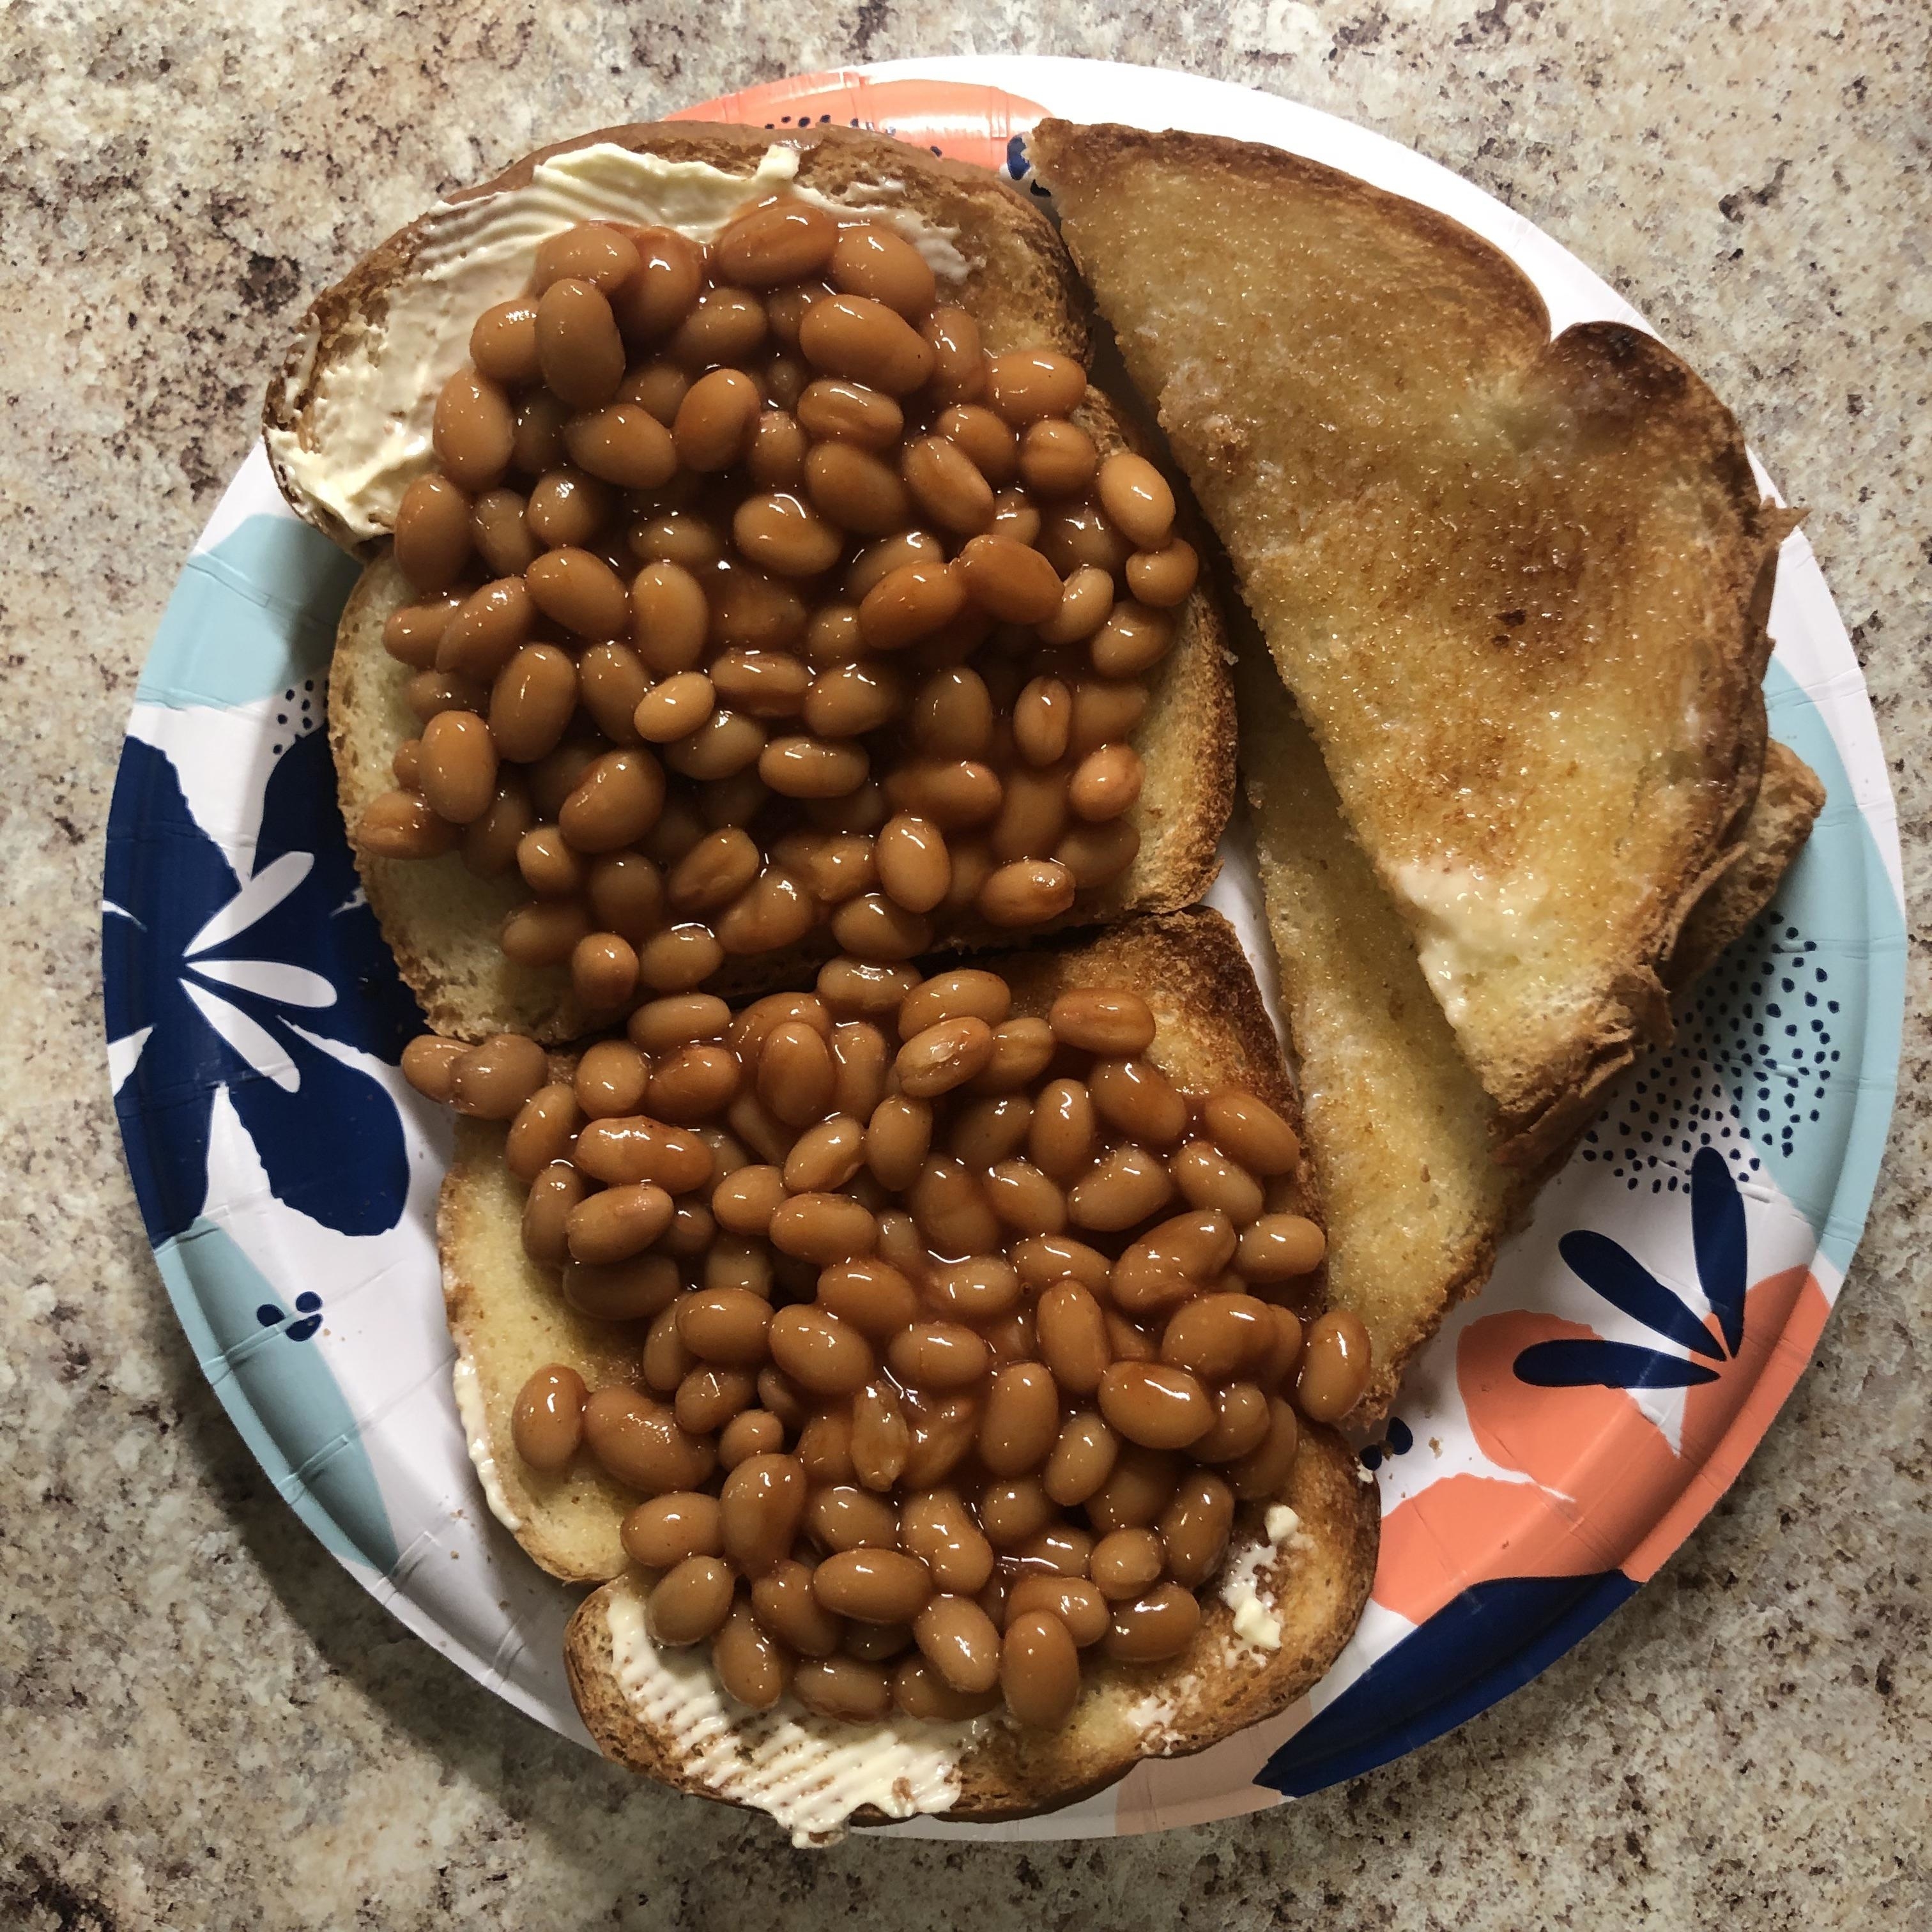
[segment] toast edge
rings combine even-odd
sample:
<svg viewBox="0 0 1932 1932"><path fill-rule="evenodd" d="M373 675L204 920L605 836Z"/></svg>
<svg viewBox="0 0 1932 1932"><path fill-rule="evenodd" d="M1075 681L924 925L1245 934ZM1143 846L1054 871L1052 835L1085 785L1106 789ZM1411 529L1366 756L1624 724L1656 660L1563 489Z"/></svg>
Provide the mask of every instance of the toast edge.
<svg viewBox="0 0 1932 1932"><path fill-rule="evenodd" d="M1286 1708L1324 1676L1355 1628L1372 1586L1380 1539L1379 1490L1333 1431L1310 1425L1284 1491L1311 1548L1292 1544L1268 1571L1285 1626L1280 1652L1235 1653L1232 1612L1216 1592L1207 1592L1201 1630L1187 1651L1166 1666L1104 1665L1084 1677L1081 1702L1061 1732L1030 1732L1002 1724L989 1732L957 1765L956 1802L940 1816L960 1823L992 1823L1034 1816L1104 1790L1148 1758L1189 1756ZM608 1612L614 1592L637 1587L621 1579L591 1594L573 1615L565 1636L567 1676L580 1715L604 1756L685 1793L735 1804L694 1778L665 1734L637 1715L617 1678ZM853 1814L854 1824L880 1825L891 1821L869 1806ZM1252 1533L1262 1508L1246 1505L1242 1526ZM1160 1709L1156 1727L1143 1714L1150 1699ZM1304 1566L1314 1588L1295 1588L1303 1578L1290 1564ZM1150 1728L1160 1741L1148 1750Z"/></svg>

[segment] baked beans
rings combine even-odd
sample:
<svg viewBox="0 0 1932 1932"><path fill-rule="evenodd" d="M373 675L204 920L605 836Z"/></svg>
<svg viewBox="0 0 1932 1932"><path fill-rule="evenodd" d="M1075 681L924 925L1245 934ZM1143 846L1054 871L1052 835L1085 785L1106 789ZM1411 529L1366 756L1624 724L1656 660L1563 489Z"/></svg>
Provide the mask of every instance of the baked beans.
<svg viewBox="0 0 1932 1932"><path fill-rule="evenodd" d="M1110 1628L1102 1643L1105 1654L1115 1660L1134 1664L1157 1663L1180 1654L1192 1641L1201 1623L1201 1609L1196 1595L1178 1582L1163 1582L1136 1600L1114 1606Z"/></svg>
<svg viewBox="0 0 1932 1932"><path fill-rule="evenodd" d="M829 278L837 289L874 300L910 319L923 316L932 306L937 288L932 271L916 248L892 230L873 224L863 224L842 229L831 254Z"/></svg>
<svg viewBox="0 0 1932 1932"><path fill-rule="evenodd" d="M709 1636L723 1623L730 1609L734 1578L730 1567L718 1556L695 1556L684 1559L660 1577L649 1593L646 1618L652 1638L657 1642L674 1647L694 1643Z"/></svg>
<svg viewBox="0 0 1932 1932"><path fill-rule="evenodd" d="M832 1720L857 1724L877 1723L887 1715L892 1704L891 1681L881 1666L844 1655L808 1659L798 1664L792 1679L791 1690L808 1711Z"/></svg>
<svg viewBox="0 0 1932 1932"><path fill-rule="evenodd" d="M935 399L950 404L968 403L983 390L985 380L981 334L976 320L964 309L948 306L933 309L926 318L922 332L934 352L935 367L929 386Z"/></svg>
<svg viewBox="0 0 1932 1932"><path fill-rule="evenodd" d="M574 1457L584 1436L584 1412L589 1395L581 1376L567 1365L552 1364L536 1371L526 1382L517 1399L512 1416L512 1439L519 1457L532 1468L543 1474L559 1474Z"/></svg>
<svg viewBox="0 0 1932 1932"><path fill-rule="evenodd" d="M614 1479L646 1497L698 1486L708 1480L715 1466L715 1452L709 1444L680 1430L669 1410L625 1387L599 1388L590 1396L583 1413L585 1442L598 1462Z"/></svg>
<svg viewBox="0 0 1932 1932"><path fill-rule="evenodd" d="M472 327L469 344L472 361L480 374L506 387L520 387L538 380L541 372L536 349L536 305L532 299L520 298L500 304L484 312Z"/></svg>
<svg viewBox="0 0 1932 1932"><path fill-rule="evenodd" d="M566 276L544 288L537 303L535 323L538 365L545 386L557 398L574 410L596 409L613 398L626 374L625 348L610 302L596 283Z"/></svg>
<svg viewBox="0 0 1932 1932"><path fill-rule="evenodd" d="M1289 1214L1265 1214L1252 1222L1240 1234L1236 1264L1244 1276L1258 1282L1273 1282L1306 1274L1318 1265L1325 1251L1325 1239L1318 1225L1304 1216Z"/></svg>
<svg viewBox="0 0 1932 1932"><path fill-rule="evenodd" d="M1022 859L996 868L980 887L974 902L976 909L992 924L1003 927L1042 925L1059 916L1071 907L1077 888L1071 871L1064 864L1053 859Z"/></svg>
<svg viewBox="0 0 1932 1932"><path fill-rule="evenodd" d="M1368 1380L1366 1336L1338 1318L1301 1324L1273 1287L1319 1268L1321 1231L1292 1209L1300 1149L1288 1121L1246 1090L1178 1091L1146 998L1124 987L1070 985L1042 1012L982 968L922 976L907 963L964 927L1039 931L1117 886L1138 854L1147 772L1132 742L1199 568L1160 472L1075 424L1087 377L1075 360L1025 346L988 356L969 314L939 306L931 268L884 220L846 221L783 194L742 212L707 251L670 232L586 224L544 242L527 290L476 322L470 362L437 396L432 466L399 508L395 552L416 598L384 626L417 723L356 833L364 850L398 859L448 852L529 892L501 928L507 957L568 974L582 1010L622 1022L559 1078L533 1042L412 1042L404 1070L419 1090L507 1126L506 1167L526 1189L523 1245L576 1314L640 1324L637 1387L590 1389L562 1364L539 1370L517 1396L512 1447L537 1480L580 1454L634 1496L624 1547L656 1576L648 1616L662 1642L708 1642L720 1682L754 1708L783 1696L848 1721L1007 1708L1023 1723L1062 1723L1078 1696L1082 1650L1154 1663L1185 1648L1242 1504L1280 1494L1307 1415L1346 1413ZM815 956L826 936L839 950L810 993L771 996L736 1015L707 988L731 962Z"/></svg>
<svg viewBox="0 0 1932 1932"><path fill-rule="evenodd" d="M1111 455L1099 466L1097 484L1100 502L1107 515L1138 550L1156 552L1165 548L1171 536L1176 506L1171 488L1154 466L1142 458L1125 452Z"/></svg>
<svg viewBox="0 0 1932 1932"><path fill-rule="evenodd" d="M760 1625L749 1604L736 1600L712 1639L710 1656L712 1669L726 1690L752 1710L765 1711L775 1706L790 1682L791 1667L787 1655Z"/></svg>
<svg viewBox="0 0 1932 1932"><path fill-rule="evenodd" d="M986 370L987 400L993 410L1008 424L1017 427L1049 417L1066 417L1083 400L1087 388L1087 371L1070 358L1049 352L1022 350L989 357Z"/></svg>
<svg viewBox="0 0 1932 1932"><path fill-rule="evenodd" d="M1168 609L1180 604L1194 589L1199 573L1197 551L1184 540L1176 538L1162 549L1138 551L1127 560L1125 572L1129 590L1138 602L1152 608Z"/></svg>
<svg viewBox="0 0 1932 1932"><path fill-rule="evenodd" d="M1311 1419L1325 1423L1338 1422L1354 1408L1366 1388L1370 1372L1370 1340L1360 1318L1348 1310L1330 1310L1317 1317L1309 1328L1300 1352L1300 1365L1294 1385L1295 1402Z"/></svg>
<svg viewBox="0 0 1932 1932"><path fill-rule="evenodd" d="M719 1498L700 1491L670 1492L640 1504L627 1514L621 1527L621 1540L628 1556L644 1568L668 1570L693 1556L721 1556L724 1550Z"/></svg>
<svg viewBox="0 0 1932 1932"><path fill-rule="evenodd" d="M752 1585L751 1600L753 1612L762 1628L802 1658L826 1658L836 1652L844 1634L844 1622L820 1604L812 1586L812 1568L790 1558L779 1562L755 1578Z"/></svg>
<svg viewBox="0 0 1932 1932"><path fill-rule="evenodd" d="M907 394L924 385L934 367L934 350L904 318L879 301L862 296L841 294L812 302L800 324L799 346L808 362L833 376L864 382L896 397Z"/></svg>
<svg viewBox="0 0 1932 1932"><path fill-rule="evenodd" d="M1260 1386L1252 1382L1233 1382L1223 1384L1215 1394L1216 1420L1209 1431L1190 1445L1190 1453L1202 1462L1219 1463L1238 1460L1259 1446L1268 1432L1270 1420L1268 1399Z"/></svg>
<svg viewBox="0 0 1932 1932"><path fill-rule="evenodd" d="M1094 484L1100 466L1098 451L1091 437L1076 424L1064 420L1046 420L1031 422L1019 440L1018 477L1028 489L1042 496L1064 496L1084 493Z"/></svg>
<svg viewBox="0 0 1932 1932"><path fill-rule="evenodd" d="M1068 1193L1070 1214L1076 1225L1106 1233L1124 1230L1160 1210L1172 1197L1172 1185L1162 1166L1154 1156L1138 1146L1129 1144L1115 1148L1101 1157L1086 1177L1076 1184Z"/></svg>
<svg viewBox="0 0 1932 1932"><path fill-rule="evenodd" d="M986 529L993 518L994 504L992 489L967 454L956 443L936 434L914 440L905 446L901 463L902 478L914 500L934 523L957 536L969 537Z"/></svg>
<svg viewBox="0 0 1932 1932"><path fill-rule="evenodd" d="M1020 1724L1042 1728L1058 1728L1070 1718L1079 1692L1079 1658L1072 1635L1058 1617L1041 1610L1028 1610L1013 1616L1007 1624L1001 1642L999 1682L1007 1707Z"/></svg>
<svg viewBox="0 0 1932 1932"><path fill-rule="evenodd" d="M746 1409L730 1420L719 1435L718 1454L720 1466L729 1471L752 1455L778 1453L784 1444L785 1429L776 1415L764 1408Z"/></svg>
<svg viewBox="0 0 1932 1932"><path fill-rule="evenodd" d="M808 204L788 200L760 206L736 218L722 231L712 246L712 260L726 278L748 287L768 288L800 280L823 268L840 242L840 231L829 215Z"/></svg>
<svg viewBox="0 0 1932 1932"><path fill-rule="evenodd" d="M520 576L537 557L537 539L531 535L524 500L513 488L484 490L470 511L470 533L487 566L498 576Z"/></svg>

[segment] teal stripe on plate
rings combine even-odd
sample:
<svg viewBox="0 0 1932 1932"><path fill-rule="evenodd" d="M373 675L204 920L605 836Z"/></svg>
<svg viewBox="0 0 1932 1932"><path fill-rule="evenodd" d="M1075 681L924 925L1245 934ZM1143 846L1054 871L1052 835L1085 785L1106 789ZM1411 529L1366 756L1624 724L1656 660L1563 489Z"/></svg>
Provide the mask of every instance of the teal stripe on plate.
<svg viewBox="0 0 1932 1932"><path fill-rule="evenodd" d="M181 709L202 706L230 708L272 697L326 670L341 610L362 567L319 532L290 518L250 516L210 550L191 556L170 599L137 687L136 700Z"/></svg>

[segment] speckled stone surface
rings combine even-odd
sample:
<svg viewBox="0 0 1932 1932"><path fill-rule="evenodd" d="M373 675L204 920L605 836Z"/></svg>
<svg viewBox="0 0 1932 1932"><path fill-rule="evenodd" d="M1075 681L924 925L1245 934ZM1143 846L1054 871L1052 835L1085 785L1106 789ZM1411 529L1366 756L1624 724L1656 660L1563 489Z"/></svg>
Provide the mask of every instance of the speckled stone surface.
<svg viewBox="0 0 1932 1932"><path fill-rule="evenodd" d="M1084 3L666 0L656 8L296 4L287 0L22 0L0 14L0 519L5 683L1 698L0 1155L11 1202L0 1265L0 1926L100 1928L475 1925L1030 1927L1912 1927L1931 1911L1927 1414L1928 929L1932 894L1932 280L1927 14L1920 0L1810 5L1307 4L1296 0L1191 0L1097 27ZM103 1070L95 924L106 799L136 673L182 555L250 436L263 374L311 290L442 188L483 175L540 142L793 71L916 52L1076 52L1196 69L1286 94L1378 128L1466 173L1549 229L1628 294L1729 400L1808 526L1865 664L1898 788L1916 917L1901 1103L1870 1233L1816 1362L1743 1478L1650 1588L1525 1692L1396 1766L1273 1814L1130 1842L1024 1849L858 1842L820 1856L792 1852L760 1822L648 1790L518 1717L404 1632L330 1562L264 1480L202 1380L164 1304L122 1168Z"/></svg>

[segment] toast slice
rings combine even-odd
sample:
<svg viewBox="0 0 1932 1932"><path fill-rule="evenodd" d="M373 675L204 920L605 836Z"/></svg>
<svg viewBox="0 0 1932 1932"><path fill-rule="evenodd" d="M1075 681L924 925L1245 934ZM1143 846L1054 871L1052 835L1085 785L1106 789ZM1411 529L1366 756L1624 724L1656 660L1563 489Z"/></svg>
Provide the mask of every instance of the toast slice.
<svg viewBox="0 0 1932 1932"><path fill-rule="evenodd" d="M530 192L542 164L589 149L634 149L673 169L699 164L748 183L775 142L769 131L697 124L646 124L603 130L531 157L492 182L460 193L386 242L311 307L297 346L268 390L265 424L278 482L299 514L374 559L344 610L332 671L328 712L341 805L350 824L391 784L391 754L419 728L401 696L410 674L382 649L382 626L408 593L381 544L403 488L430 462L427 410L412 408L462 361L470 307L452 327L440 308L435 353L403 353L421 338L421 309L492 198ZM1037 346L1087 361L1089 333L1070 262L1046 217L994 175L870 134L825 128L785 132L782 152L796 153L796 187L940 237L944 293L974 313L990 350ZM1223 628L1212 591L1202 586L1180 608L1175 646L1150 680L1150 705L1132 740L1144 763L1138 854L1125 874L1066 915L1067 926L1179 908L1200 898L1215 874L1214 850L1232 801L1234 722ZM562 1042L586 1030L566 969L520 968L502 956L495 937L505 914L526 896L518 878L479 879L454 854L429 862L386 860L357 854L364 890L404 976L436 1030L466 1039L509 1030ZM715 989L730 997L800 982L832 949L821 932L789 952L731 961ZM1096 388L1077 415L1105 453L1131 440L1113 403ZM561 227L566 216L520 215L520 252L496 272L506 293L520 286L547 219ZM1011 934L963 919L944 935L957 949L1004 945ZM373 441L370 418L385 397L396 413L385 436ZM388 396L399 358L412 387ZM349 475L358 480L352 502L337 486Z"/></svg>
<svg viewBox="0 0 1932 1932"><path fill-rule="evenodd" d="M1251 812L1268 925L1279 960L1283 1010L1296 1047L1306 1131L1328 1216L1330 1304L1356 1312L1370 1332L1375 1372L1360 1414L1369 1420L1387 1412L1410 1358L1433 1335L1448 1310L1486 1281L1501 1241L1527 1211L1542 1180L1568 1157L1569 1142L1537 1168L1502 1166L1492 1158L1495 1106L1470 1068L1423 976L1411 937L1348 829L1321 754L1270 664L1257 649L1244 650L1238 667L1244 789ZM1744 830L1744 851L1687 919L1664 976L1673 989L1698 976L1757 916L1808 833L1823 798L1822 787L1797 754L1772 740L1756 804Z"/></svg>
<svg viewBox="0 0 1932 1932"><path fill-rule="evenodd" d="M1233 800L1236 726L1226 632L1214 592L1203 581L1181 608L1174 646L1150 677L1148 709L1130 740L1144 763L1144 790L1135 811L1142 844L1129 868L1102 892L1087 895L1062 925L1113 921L1131 914L1171 912L1199 899L1216 874L1216 849ZM520 966L502 954L496 936L505 914L528 896L518 875L488 879L470 871L456 852L428 861L386 859L356 851L362 886L401 973L435 1031L472 1040L499 1030L527 1033L550 1044L574 1040L587 1028L566 968ZM368 566L352 591L339 625L328 687L328 726L344 819L350 825L393 782L390 761L396 746L420 729L403 695L412 673L383 647L383 623L410 594L400 572L386 554ZM788 952L731 961L714 989L728 998L804 982L834 948L822 929ZM1093 390L1080 418L1104 451L1127 446L1130 440L1113 404ZM942 937L952 950L1010 944L1012 936L975 920L956 922Z"/></svg>
<svg viewBox="0 0 1932 1932"><path fill-rule="evenodd" d="M631 1629L644 1585L626 1570L617 1532L628 1501L614 1486L578 1471L545 1479L521 1469L512 1444L509 1418L518 1391L536 1367L560 1359L596 1384L632 1375L643 1326L588 1324L562 1307L551 1273L529 1262L520 1244L520 1193L502 1166L502 1126L463 1120L438 1222L448 1321L473 1391L472 1457L493 1471L515 1534L542 1567L570 1582L617 1579L588 1600L571 1624L567 1660L584 1720L608 1754L680 1788L743 1799L744 1788L696 1760L693 1736L632 1700L614 1658L611 1621ZM944 1781L951 1816L992 1820L1064 1803L1117 1778L1144 1755L1192 1752L1286 1706L1324 1672L1358 1621L1372 1576L1378 1528L1377 1496L1339 1438L1310 1425L1282 1497L1299 1521L1287 1538L1270 1537L1265 1505L1244 1506L1230 1556L1282 1623L1280 1649L1260 1650L1233 1634L1233 1607L1209 1588L1202 1634L1185 1656L1162 1667L1108 1669L1092 1678L1070 1730L1050 1737L982 1725ZM1153 1005L1160 1028L1148 1057L1185 1086L1238 1081L1298 1124L1300 1119L1276 1038L1234 932L1219 914L1198 908L1165 917L1130 920L1081 944L1042 948L992 962L1012 986L1016 1014L1043 1013L1067 986L1106 982L1131 984ZM1319 1213L1310 1162L1269 1184L1269 1210ZM725 1719L754 1743L772 1724L740 1711ZM817 1735L816 1723L792 1709L794 1729Z"/></svg>
<svg viewBox="0 0 1932 1932"><path fill-rule="evenodd" d="M1373 1578L1379 1523L1376 1489L1346 1444L1329 1429L1309 1425L1280 1496L1295 1520L1279 1544L1267 1530L1270 1505L1245 1504L1238 1513L1228 1556L1280 1622L1279 1648L1257 1648L1234 1630L1234 1609L1213 1586L1204 1586L1202 1624L1187 1650L1162 1665L1090 1664L1072 1718L1060 1731L1032 1730L986 1718L958 1726L893 1722L871 1730L824 1722L788 1700L762 1717L729 1704L709 1687L709 1666L697 1658L623 1655L641 1631L649 1586L635 1572L598 1588L580 1606L566 1630L566 1664L580 1715L606 1756L688 1794L766 1808L803 1844L839 1835L853 1796L868 1795L850 1821L873 1825L922 1810L975 1824L1016 1818L1069 1804L1115 1782L1145 1757L1189 1756L1285 1709L1325 1675L1358 1619ZM892 1787L866 1768L897 1744L912 1775Z"/></svg>
<svg viewBox="0 0 1932 1932"><path fill-rule="evenodd" d="M646 1324L608 1324L580 1318L560 1299L556 1271L531 1261L521 1246L522 1190L503 1164L506 1125L458 1117L454 1155L442 1188L437 1224L446 1308L462 1376L474 1375L472 1460L493 1466L513 1532L539 1566L568 1582L602 1581L626 1567L616 1528L628 1504L622 1490L582 1468L548 1478L523 1468L513 1448L510 1424L515 1399L531 1372L554 1360L576 1367L591 1386L634 1378ZM1044 1015L1060 991L1072 984L1131 985L1154 1008L1160 1029L1148 1056L1180 1085L1194 1090L1231 1081L1246 1086L1299 1128L1301 1118L1279 1044L1238 940L1220 914L1198 908L1163 917L1131 919L1082 944L1006 956L987 962L1012 986L1015 1016ZM1269 1183L1267 1210L1322 1217L1312 1164L1304 1157L1300 1173ZM574 1061L554 1054L558 1077L566 1077ZM1308 1285L1318 1294L1324 1281L1318 1270Z"/></svg>
<svg viewBox="0 0 1932 1932"><path fill-rule="evenodd" d="M1028 139L1074 256L1231 559L1277 664L1318 742L1348 821L1414 940L1426 980L1496 1108L1504 1157L1532 1170L1568 1142L1606 1078L1670 1027L1663 973L1686 914L1738 852L1764 757L1765 622L1776 550L1792 519L1759 495L1735 422L1698 379L1654 339L1622 325L1581 324L1552 340L1534 287L1502 253L1436 212L1286 152L1203 136L1046 122Z"/></svg>
<svg viewBox="0 0 1932 1932"><path fill-rule="evenodd" d="M1041 212L993 173L868 133L836 127L770 130L696 122L607 127L533 152L490 180L458 191L382 243L313 302L266 397L263 432L277 482L297 513L350 548L370 554L391 529L403 490L430 464L430 416L437 389L466 359L469 327L482 309L520 292L541 240L583 218L677 222L708 240L745 202L785 186L859 209L928 242L946 298L971 310L991 350L1039 345L1086 362L1089 333L1070 262ZM482 239L493 247L488 274L465 285L460 310L451 290L454 269ZM609 166L612 149L646 155L662 176L640 183ZM753 179L773 150L796 155L796 173ZM707 171L746 178L742 196Z"/></svg>

